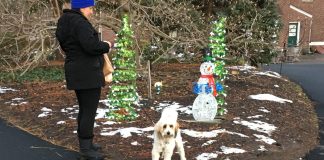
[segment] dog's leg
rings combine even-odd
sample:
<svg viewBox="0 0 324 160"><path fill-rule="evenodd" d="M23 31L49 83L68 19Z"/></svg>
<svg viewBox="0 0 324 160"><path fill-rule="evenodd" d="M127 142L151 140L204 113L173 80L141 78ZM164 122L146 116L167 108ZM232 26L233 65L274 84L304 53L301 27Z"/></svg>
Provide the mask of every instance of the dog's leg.
<svg viewBox="0 0 324 160"><path fill-rule="evenodd" d="M160 153L155 151L152 151L152 160L159 160L160 156Z"/></svg>
<svg viewBox="0 0 324 160"><path fill-rule="evenodd" d="M152 160L159 160L160 158L160 154L162 151L162 149L159 143L155 142L153 144L153 148L151 153L152 155Z"/></svg>
<svg viewBox="0 0 324 160"><path fill-rule="evenodd" d="M176 139L176 144L177 150L180 156L180 159L182 160L186 160L185 155L185 153L182 140L180 133L179 134Z"/></svg>
<svg viewBox="0 0 324 160"><path fill-rule="evenodd" d="M175 146L175 141L171 141L171 142L169 141L166 145L164 149L164 160L171 160L174 150Z"/></svg>
<svg viewBox="0 0 324 160"><path fill-rule="evenodd" d="M182 160L186 160L185 155L185 153L184 148L182 143L177 143L177 150L180 156L180 159Z"/></svg>
<svg viewBox="0 0 324 160"><path fill-rule="evenodd" d="M159 124L158 122L155 126L154 135L153 133L154 138L152 152L151 150L152 160L158 160L160 159L160 155L163 150L163 147L161 145L163 144L161 144L158 132L158 124Z"/></svg>
<svg viewBox="0 0 324 160"><path fill-rule="evenodd" d="M173 150L168 150L168 149L164 151L164 160L171 160L173 152Z"/></svg>

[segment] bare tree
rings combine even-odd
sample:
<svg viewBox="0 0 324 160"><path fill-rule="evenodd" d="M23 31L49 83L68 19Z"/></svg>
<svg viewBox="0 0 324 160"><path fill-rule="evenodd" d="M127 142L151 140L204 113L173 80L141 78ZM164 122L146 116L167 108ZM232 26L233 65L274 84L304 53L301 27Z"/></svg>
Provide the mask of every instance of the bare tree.
<svg viewBox="0 0 324 160"><path fill-rule="evenodd" d="M144 54L154 54L145 48L149 48L152 46L156 47L155 53L158 53L153 59L153 63L154 63L164 58L169 58L171 57L178 58L178 52L184 52L179 54L185 55L194 52L198 48L202 48L207 45L209 29L210 25L205 23L206 22L202 15L202 12L198 11L196 7L190 1L178 0L166 0L162 1L150 0L124 0L114 1L102 0L98 2L100 4L98 9L103 12L102 13L101 17L107 17L101 19L100 23L111 28L116 31L118 31L120 27L120 23L119 18L121 14L126 12L130 14L133 28L135 32L135 38L138 54L138 64L143 58Z"/></svg>
<svg viewBox="0 0 324 160"><path fill-rule="evenodd" d="M5 9L0 12L1 16L0 29L0 50L1 54L0 59L1 70L11 71L20 70L26 71L31 68L42 62L51 55L56 48L57 44L54 38L55 24L57 13L53 12L53 7L51 1L39 0L20 1L6 0L2 0L0 4Z"/></svg>
<svg viewBox="0 0 324 160"><path fill-rule="evenodd" d="M172 57L179 58L176 54L181 54L185 55L197 49L206 46L208 42L209 24L206 24L201 12L197 10L196 6L192 5L190 1L180 0L166 0L162 1L154 0L98 0L96 7L98 13L94 19L93 24L96 26L102 25L111 28L117 33L121 26L120 15L126 12L130 14L132 26L134 30L136 46L134 46L138 52L137 61L140 64L143 58L145 49L151 47L152 45L156 46L156 53L155 62L167 57ZM54 36L57 20L62 13L62 6L64 2L68 2L69 0L0 0L0 6L4 9L0 11L1 22L0 20L0 69L12 72L18 70L26 71L40 64L44 64L59 51L59 46ZM150 51L144 54L152 54Z"/></svg>

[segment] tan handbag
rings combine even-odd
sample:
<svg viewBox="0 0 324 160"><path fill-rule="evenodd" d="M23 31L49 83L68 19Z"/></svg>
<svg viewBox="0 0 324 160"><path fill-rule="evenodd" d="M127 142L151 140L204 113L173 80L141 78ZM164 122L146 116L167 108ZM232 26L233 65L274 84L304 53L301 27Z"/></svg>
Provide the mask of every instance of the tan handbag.
<svg viewBox="0 0 324 160"><path fill-rule="evenodd" d="M103 54L104 59L103 74L104 72L105 82L108 83L112 82L113 78L112 79L112 74L114 71L114 69L111 62L110 62L109 58L107 54Z"/></svg>

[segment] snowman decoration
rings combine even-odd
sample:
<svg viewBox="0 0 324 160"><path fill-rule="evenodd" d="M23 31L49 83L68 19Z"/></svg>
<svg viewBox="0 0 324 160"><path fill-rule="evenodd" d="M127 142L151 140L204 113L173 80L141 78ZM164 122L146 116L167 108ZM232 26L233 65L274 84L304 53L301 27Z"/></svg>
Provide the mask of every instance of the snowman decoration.
<svg viewBox="0 0 324 160"><path fill-rule="evenodd" d="M192 110L194 119L197 121L212 121L215 117L217 113L217 102L215 96L217 96L217 92L215 82L213 75L215 66L212 62L205 62L201 64L200 69L201 75L197 82L195 83L194 84L193 92L198 95L194 101Z"/></svg>

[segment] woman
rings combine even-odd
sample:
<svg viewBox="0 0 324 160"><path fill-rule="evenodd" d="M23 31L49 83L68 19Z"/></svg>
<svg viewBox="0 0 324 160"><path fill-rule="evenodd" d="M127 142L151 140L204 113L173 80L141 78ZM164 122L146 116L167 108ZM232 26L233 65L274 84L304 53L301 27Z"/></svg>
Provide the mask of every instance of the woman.
<svg viewBox="0 0 324 160"><path fill-rule="evenodd" d="M90 18L93 13L94 0L71 0L71 5L72 9L67 9L63 10L63 14L58 21L56 35L62 49L66 54L64 67L67 86L68 90L74 90L79 104L79 111L77 120L78 126L77 130L79 141L80 153L82 158L92 160L100 160L104 158L103 155L98 152L99 146L93 144L93 131L96 112L100 98L101 88L105 84L103 72L103 54L108 53L112 45L110 42L104 42L99 40L98 33L94 28L89 21Z"/></svg>

